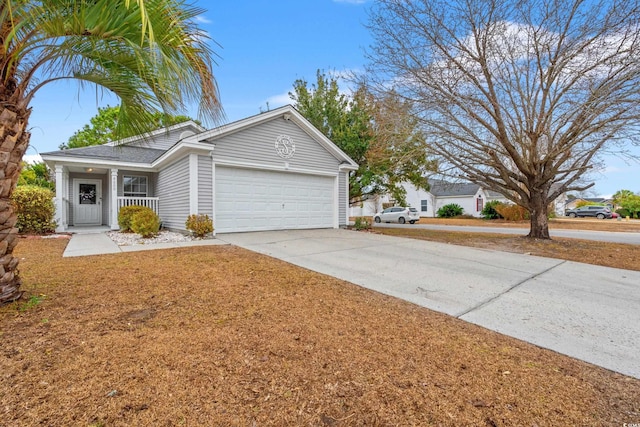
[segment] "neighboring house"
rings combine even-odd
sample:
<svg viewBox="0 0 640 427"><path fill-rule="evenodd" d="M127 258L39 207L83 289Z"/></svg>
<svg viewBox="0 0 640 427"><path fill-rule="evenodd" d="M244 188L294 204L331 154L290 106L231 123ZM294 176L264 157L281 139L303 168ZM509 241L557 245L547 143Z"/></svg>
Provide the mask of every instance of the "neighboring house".
<svg viewBox="0 0 640 427"><path fill-rule="evenodd" d="M588 203L589 204L600 204L608 207L613 210L614 204L612 199L605 198L599 197L594 198L573 198L569 200L565 203L564 210L568 210L576 208L580 204Z"/></svg>
<svg viewBox="0 0 640 427"><path fill-rule="evenodd" d="M416 208L420 213L421 217L437 217L437 212L442 206L454 203L460 205L464 210L464 214L480 217L485 204L490 201L497 200L506 203L510 202L502 194L481 188L479 185L467 182L449 182L441 180L429 179L430 191L419 189L409 183L402 184L406 191L406 197L407 205ZM382 209L383 203L392 203L388 195L368 197L362 203L351 208L351 216L370 216Z"/></svg>
<svg viewBox="0 0 640 427"><path fill-rule="evenodd" d="M230 232L314 228L337 228L348 224L348 172L357 169L357 164L313 126L290 105L209 130L190 121L153 132L145 136L131 137L116 143L43 153L42 158L55 174L57 231L66 231L69 227L105 225L118 230L117 216L120 208L129 205L143 205L152 208L160 217L164 227L175 230L185 230L185 221L190 214L206 214L213 219L216 232Z"/></svg>

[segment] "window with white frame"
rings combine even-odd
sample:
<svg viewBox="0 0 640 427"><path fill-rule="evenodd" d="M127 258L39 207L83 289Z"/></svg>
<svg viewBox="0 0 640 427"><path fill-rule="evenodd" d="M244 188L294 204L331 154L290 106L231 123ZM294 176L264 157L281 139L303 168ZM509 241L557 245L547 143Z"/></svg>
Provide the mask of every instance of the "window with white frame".
<svg viewBox="0 0 640 427"><path fill-rule="evenodd" d="M147 176L131 176L123 175L123 195L126 197L147 197L148 193Z"/></svg>
<svg viewBox="0 0 640 427"><path fill-rule="evenodd" d="M423 199L422 201L421 199L421 212L427 212L428 210L428 201L427 199Z"/></svg>

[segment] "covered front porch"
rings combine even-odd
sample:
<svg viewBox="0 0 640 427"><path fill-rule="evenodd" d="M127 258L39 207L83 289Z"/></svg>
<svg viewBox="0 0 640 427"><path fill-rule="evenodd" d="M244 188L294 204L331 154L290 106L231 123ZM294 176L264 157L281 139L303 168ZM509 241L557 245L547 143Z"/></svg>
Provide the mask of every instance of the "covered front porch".
<svg viewBox="0 0 640 427"><path fill-rule="evenodd" d="M55 198L57 231L62 232L86 230L95 227L106 227L112 230L119 230L118 219L118 213L122 207L134 205L146 206L159 214L160 199L154 195L155 173L131 170L122 170L114 168L96 168L89 165L79 166L75 165L55 164L56 194Z"/></svg>

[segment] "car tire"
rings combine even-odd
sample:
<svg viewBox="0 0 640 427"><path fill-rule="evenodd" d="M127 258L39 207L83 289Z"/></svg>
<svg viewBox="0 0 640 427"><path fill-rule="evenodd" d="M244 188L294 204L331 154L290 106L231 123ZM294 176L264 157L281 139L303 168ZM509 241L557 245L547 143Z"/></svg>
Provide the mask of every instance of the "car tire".
<svg viewBox="0 0 640 427"><path fill-rule="evenodd" d="M569 216L571 218L576 218L577 215L574 213L570 213Z"/></svg>
<svg viewBox="0 0 640 427"><path fill-rule="evenodd" d="M605 219L605 215L603 214L598 214L597 217L599 219Z"/></svg>
<svg viewBox="0 0 640 427"><path fill-rule="evenodd" d="M411 220L410 223L411 224L415 224L416 221L415 220Z"/></svg>
<svg viewBox="0 0 640 427"><path fill-rule="evenodd" d="M398 220L399 223L401 224L405 224L406 221L404 217L400 217Z"/></svg>
<svg viewBox="0 0 640 427"><path fill-rule="evenodd" d="M379 217L375 217L374 219L375 223L381 223L381 218Z"/></svg>

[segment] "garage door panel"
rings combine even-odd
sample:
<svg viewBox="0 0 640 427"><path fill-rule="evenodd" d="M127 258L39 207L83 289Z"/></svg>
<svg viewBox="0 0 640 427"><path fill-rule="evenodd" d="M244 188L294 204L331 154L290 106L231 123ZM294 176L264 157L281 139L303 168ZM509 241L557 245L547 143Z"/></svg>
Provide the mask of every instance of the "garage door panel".
<svg viewBox="0 0 640 427"><path fill-rule="evenodd" d="M258 193L261 194L267 194L273 196L278 196L282 195L283 191L283 189L279 187L274 186L274 183L270 183L270 185L266 193Z"/></svg>
<svg viewBox="0 0 640 427"><path fill-rule="evenodd" d="M216 170L216 232L254 231L305 228L333 228L334 214L334 186L335 178L300 174L224 167L218 166Z"/></svg>

